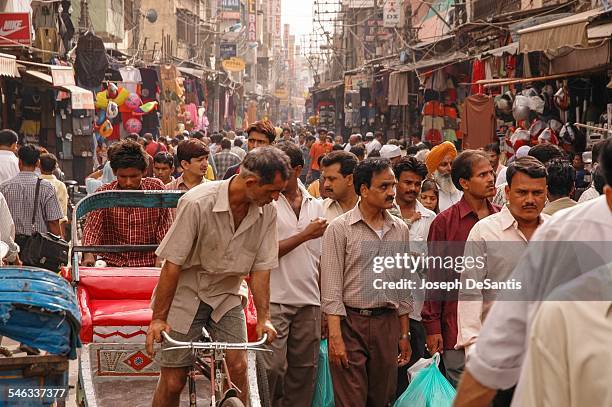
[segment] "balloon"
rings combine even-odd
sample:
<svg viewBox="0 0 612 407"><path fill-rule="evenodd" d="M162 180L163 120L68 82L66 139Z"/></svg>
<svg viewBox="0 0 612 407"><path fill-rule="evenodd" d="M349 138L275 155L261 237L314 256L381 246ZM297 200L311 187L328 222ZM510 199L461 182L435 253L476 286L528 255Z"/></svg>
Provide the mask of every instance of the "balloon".
<svg viewBox="0 0 612 407"><path fill-rule="evenodd" d="M119 92L119 89L116 84L112 83L108 83L106 92L107 94L107 98L110 99L114 99L118 96Z"/></svg>
<svg viewBox="0 0 612 407"><path fill-rule="evenodd" d="M126 89L122 87L119 87L119 91L117 97L112 100L119 106L122 106L128 98L130 96L130 92Z"/></svg>
<svg viewBox="0 0 612 407"><path fill-rule="evenodd" d="M106 109L108 105L108 100L106 91L101 91L96 94L96 100L95 107L99 109Z"/></svg>
<svg viewBox="0 0 612 407"><path fill-rule="evenodd" d="M110 101L107 106L106 113L107 117L112 120L113 119L117 117L119 113L119 108L116 102Z"/></svg>
<svg viewBox="0 0 612 407"><path fill-rule="evenodd" d="M106 110L103 110L101 109L96 112L97 119L96 120L96 124L97 126L101 126L104 122L106 119Z"/></svg>
<svg viewBox="0 0 612 407"><path fill-rule="evenodd" d="M137 94L133 93L129 95L124 104L126 108L130 111L132 111L136 109L142 104L142 100L141 99Z"/></svg>
<svg viewBox="0 0 612 407"><path fill-rule="evenodd" d="M156 109L157 109L158 103L157 101L151 101L153 102L148 102L142 105L136 109L134 110L133 114L137 116L141 116L147 114Z"/></svg>
<svg viewBox="0 0 612 407"><path fill-rule="evenodd" d="M124 126L125 130L129 133L139 133L142 129L142 125L141 121L137 118L132 118L128 119L124 124Z"/></svg>
<svg viewBox="0 0 612 407"><path fill-rule="evenodd" d="M110 137L113 133L113 127L110 121L111 120L105 120L99 130L99 134L103 137L106 138Z"/></svg>

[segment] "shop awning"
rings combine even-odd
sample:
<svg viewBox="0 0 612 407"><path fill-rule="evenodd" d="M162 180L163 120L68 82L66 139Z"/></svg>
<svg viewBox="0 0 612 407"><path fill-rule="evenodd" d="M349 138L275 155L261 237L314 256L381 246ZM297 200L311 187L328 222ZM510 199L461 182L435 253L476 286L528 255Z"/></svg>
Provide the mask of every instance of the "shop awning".
<svg viewBox="0 0 612 407"><path fill-rule="evenodd" d="M61 88L71 93L71 105L72 109L81 109L94 110L95 108L93 94L92 92L86 89L79 87L75 85L62 85Z"/></svg>
<svg viewBox="0 0 612 407"><path fill-rule="evenodd" d="M344 80L339 80L341 81L337 81L328 83L321 84L319 88L314 90L313 89L313 93L318 93L328 91L336 88L344 84Z"/></svg>
<svg viewBox="0 0 612 407"><path fill-rule="evenodd" d="M526 52L552 50L564 47L588 46L588 27L590 22L608 12L602 8L592 10L520 30L517 32L520 36L520 52Z"/></svg>
<svg viewBox="0 0 612 407"><path fill-rule="evenodd" d="M588 31L587 35L589 40L608 39L612 37L612 22L608 22L600 25L589 26L587 31Z"/></svg>
<svg viewBox="0 0 612 407"><path fill-rule="evenodd" d="M519 45L518 41L505 46L486 51L480 54L480 58L483 58L489 56L501 57L506 54L515 55L518 53Z"/></svg>
<svg viewBox="0 0 612 407"><path fill-rule="evenodd" d="M15 56L6 54L0 53L0 76L15 77L20 77L17 67L16 58Z"/></svg>
<svg viewBox="0 0 612 407"><path fill-rule="evenodd" d="M25 74L34 77L52 86L53 84L53 79L51 75L43 73L43 72L32 70L27 70L26 69Z"/></svg>
<svg viewBox="0 0 612 407"><path fill-rule="evenodd" d="M446 65L455 63L470 59L470 58L467 54L460 52L454 52L454 53L444 56L437 58L433 58L420 61L414 63L408 64L398 69L398 72L407 72L411 71L420 70L433 67L440 65Z"/></svg>
<svg viewBox="0 0 612 407"><path fill-rule="evenodd" d="M54 81L52 76L42 72L33 70L26 70L25 74L36 78L44 82L49 85L49 87L71 93L71 105L72 109L81 109L94 110L95 108L93 94L92 92L88 90L75 85L67 84L59 86L54 86Z"/></svg>
<svg viewBox="0 0 612 407"><path fill-rule="evenodd" d="M214 72L213 70L195 69L196 68L180 67L180 66L176 68L182 73L190 75L200 79L204 79L207 77L208 73L210 73Z"/></svg>

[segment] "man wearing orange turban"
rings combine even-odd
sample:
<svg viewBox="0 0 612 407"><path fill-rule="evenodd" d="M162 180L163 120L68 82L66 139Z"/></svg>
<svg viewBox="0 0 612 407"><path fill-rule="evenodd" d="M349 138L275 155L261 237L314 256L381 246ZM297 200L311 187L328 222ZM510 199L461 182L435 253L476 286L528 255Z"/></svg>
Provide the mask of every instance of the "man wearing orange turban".
<svg viewBox="0 0 612 407"><path fill-rule="evenodd" d="M428 155L425 162L429 172L438 186L439 192L439 207L441 212L458 202L461 198L463 194L454 185L451 178L451 166L453 161L457 155L457 151L453 143L446 141L432 148Z"/></svg>

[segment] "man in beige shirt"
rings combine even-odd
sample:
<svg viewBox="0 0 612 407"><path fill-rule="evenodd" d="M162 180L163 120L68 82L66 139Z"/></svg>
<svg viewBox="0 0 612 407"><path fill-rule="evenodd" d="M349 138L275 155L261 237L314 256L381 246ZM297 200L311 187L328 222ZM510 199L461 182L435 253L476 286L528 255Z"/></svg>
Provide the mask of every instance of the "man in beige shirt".
<svg viewBox="0 0 612 407"><path fill-rule="evenodd" d="M325 155L321 162L322 176L324 183L323 188L327 196L323 203L326 218L329 222L353 208L354 208L358 201L358 197L353 186L353 172L358 162L357 158L354 154L344 151L334 151Z"/></svg>
<svg viewBox="0 0 612 407"><path fill-rule="evenodd" d="M321 263L322 309L328 315L329 333L329 358L336 406L363 406L375 400L375 405L384 406L394 400L397 381L397 367L408 363L411 355L409 324L409 314L413 307L409 288L393 289L382 284L400 282L409 276L409 272L401 266L387 261L409 252L409 230L402 220L389 214L387 210L393 208L396 180L388 159L370 158L358 164L354 172L354 187L361 197L359 204L330 223L323 237L323 251Z"/></svg>
<svg viewBox="0 0 612 407"><path fill-rule="evenodd" d="M270 342L274 339L276 333L270 321L269 306L270 293L269 289L270 271L278 266L278 244L276 228L276 208L269 203L278 199L288 180L290 163L286 154L275 148L265 147L252 150L241 164L240 174L223 181L206 183L190 190L180 199L175 222L160 245L156 253L164 262L152 305L153 314L147 335L147 351L152 354L154 341L161 342L161 331L167 331L175 339L186 341L198 340L203 326L207 327L214 340L222 342L246 342L246 327L243 304L246 299L245 277L250 276L249 284L257 312L257 332L260 336L267 332ZM178 406L181 392L186 382L187 373L194 360L191 351L167 351L156 354L156 361L161 367L161 373L152 406L161 407ZM227 351L226 358L232 380L242 391L240 396L246 403L246 355L244 351ZM162 348L169 346L164 341Z"/></svg>
<svg viewBox="0 0 612 407"><path fill-rule="evenodd" d="M547 165L548 203L545 207L542 213L552 215L560 210L575 206L577 202L570 198L575 190L576 171L569 161L561 159L552 159Z"/></svg>
<svg viewBox="0 0 612 407"><path fill-rule="evenodd" d="M461 273L462 289L459 290L458 317L458 335L456 349L466 349L476 341L486 315L498 290L482 290L474 288L467 288L468 280L483 282L487 279L496 282L505 282L514 269L519 259L526 249L529 241L535 231L549 216L541 213L546 201L547 177L546 169L537 159L528 156L517 159L508 166L506 190L508 202L500 211L477 222L469 234L464 251L464 258L482 259L482 267L475 262Z"/></svg>
<svg viewBox="0 0 612 407"><path fill-rule="evenodd" d="M180 176L166 185L166 190L179 190L186 191L196 186L209 181L205 177L208 167L209 149L203 142L195 138L191 138L180 142L177 147L177 160L180 167L182 168L182 172Z"/></svg>

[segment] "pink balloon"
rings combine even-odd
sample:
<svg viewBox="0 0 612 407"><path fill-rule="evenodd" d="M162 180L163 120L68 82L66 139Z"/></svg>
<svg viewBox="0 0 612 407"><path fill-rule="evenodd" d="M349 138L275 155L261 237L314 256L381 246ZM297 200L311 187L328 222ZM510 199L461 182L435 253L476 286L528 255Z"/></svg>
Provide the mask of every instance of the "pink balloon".
<svg viewBox="0 0 612 407"><path fill-rule="evenodd" d="M127 132L130 133L139 133L142 129L142 124L140 120L136 118L130 118L124 123L124 127Z"/></svg>
<svg viewBox="0 0 612 407"><path fill-rule="evenodd" d="M141 99L137 94L133 93L131 94L130 94L125 102L125 106L131 111L135 110L137 108L142 104L142 100Z"/></svg>

